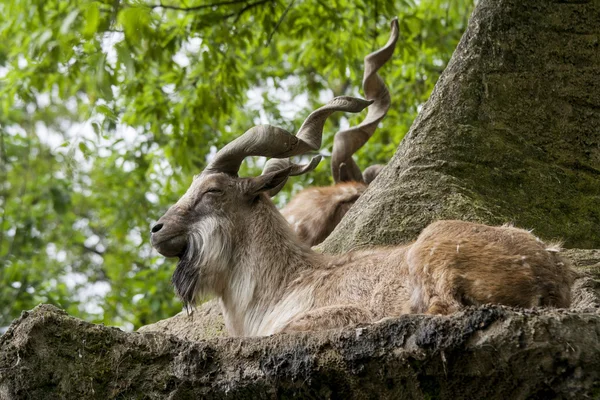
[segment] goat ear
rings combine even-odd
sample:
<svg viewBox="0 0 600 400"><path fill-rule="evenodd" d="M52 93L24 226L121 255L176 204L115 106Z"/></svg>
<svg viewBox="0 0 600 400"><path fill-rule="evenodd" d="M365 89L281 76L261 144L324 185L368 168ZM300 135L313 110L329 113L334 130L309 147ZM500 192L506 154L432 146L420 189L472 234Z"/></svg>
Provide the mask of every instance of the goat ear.
<svg viewBox="0 0 600 400"><path fill-rule="evenodd" d="M252 178L250 178L249 183L246 190L246 194L249 196L254 197L264 192L269 191L275 188L279 188L284 185L288 178L290 173L293 166L289 166L289 167Z"/></svg>

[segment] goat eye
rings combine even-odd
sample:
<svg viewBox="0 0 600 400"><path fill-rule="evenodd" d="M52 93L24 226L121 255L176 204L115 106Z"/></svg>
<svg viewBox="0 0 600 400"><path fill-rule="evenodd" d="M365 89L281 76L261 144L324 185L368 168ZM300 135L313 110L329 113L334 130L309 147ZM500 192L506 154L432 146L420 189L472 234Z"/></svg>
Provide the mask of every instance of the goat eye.
<svg viewBox="0 0 600 400"><path fill-rule="evenodd" d="M194 207L195 206L201 203L203 199L207 198L211 198L214 196L218 196L222 194L223 194L223 190L216 188L210 188L201 193L196 199L194 203Z"/></svg>
<svg viewBox="0 0 600 400"><path fill-rule="evenodd" d="M203 193L206 194L220 194L224 192L220 189L216 188L210 188Z"/></svg>

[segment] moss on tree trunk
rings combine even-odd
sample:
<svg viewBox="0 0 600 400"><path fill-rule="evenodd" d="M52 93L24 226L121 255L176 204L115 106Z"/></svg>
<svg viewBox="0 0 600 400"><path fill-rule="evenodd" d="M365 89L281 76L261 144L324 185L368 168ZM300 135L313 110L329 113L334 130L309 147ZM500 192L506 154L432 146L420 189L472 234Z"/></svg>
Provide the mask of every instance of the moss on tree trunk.
<svg viewBox="0 0 600 400"><path fill-rule="evenodd" d="M563 239L567 247L600 248L600 1L501 0L480 2L458 47L430 97L388 166L322 246L325 252L339 252L358 246L395 243L412 240L429 223L437 219L464 219L491 224L514 223L520 227L531 228L543 239Z"/></svg>

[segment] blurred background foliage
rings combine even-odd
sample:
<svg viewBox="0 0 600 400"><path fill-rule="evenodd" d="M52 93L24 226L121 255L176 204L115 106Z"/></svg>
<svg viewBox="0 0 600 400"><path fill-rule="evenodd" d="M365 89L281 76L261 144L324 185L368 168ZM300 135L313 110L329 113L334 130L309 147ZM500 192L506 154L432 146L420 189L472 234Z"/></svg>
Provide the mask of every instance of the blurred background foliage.
<svg viewBox="0 0 600 400"><path fill-rule="evenodd" d="M193 175L199 172L214 151L257 123L270 123L295 131L310 111L337 95L361 95L362 58L388 41L390 18L399 16L401 35L393 61L380 70L392 93L392 108L371 141L356 156L361 167L389 160L448 61L465 28L474 0L188 0L184 1L162 0L7 0L0 3L0 265L0 326L5 326L22 311L43 302L55 304L84 319L131 329L171 316L181 309L169 281L176 262L162 258L149 247L149 226L185 191ZM293 179L275 201L282 204L303 186L331 184L327 158L314 173ZM364 119L364 115L335 117L326 125L322 154L329 155L334 132ZM260 174L260 160L251 160L244 165L241 174Z"/></svg>

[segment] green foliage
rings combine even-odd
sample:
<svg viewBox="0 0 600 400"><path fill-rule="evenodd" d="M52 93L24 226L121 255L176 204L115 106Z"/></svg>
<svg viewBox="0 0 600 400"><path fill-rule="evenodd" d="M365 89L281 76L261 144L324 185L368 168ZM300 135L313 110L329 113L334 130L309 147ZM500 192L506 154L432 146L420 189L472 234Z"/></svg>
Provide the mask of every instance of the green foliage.
<svg viewBox="0 0 600 400"><path fill-rule="evenodd" d="M361 166L388 161L449 59L465 27L473 2L466 0L379 1L261 0L199 1L153 3L149 1L11 0L0 4L0 184L0 325L6 325L22 311L42 302L50 302L91 321L137 327L169 316L181 309L168 282L175 263L152 252L148 238L149 225L185 190L193 175L203 168L211 148L218 148L260 121L295 130L310 111L335 95L360 95L363 57L387 41L390 17L398 15L402 32L393 62L380 71L392 93L393 107L371 142L357 155ZM294 179L278 201L282 204L292 192L310 184L328 185L331 181L326 162L315 173ZM338 116L326 125L323 153L330 151L333 135L346 117L354 125L365 116ZM248 162L241 174L259 174L261 163Z"/></svg>

